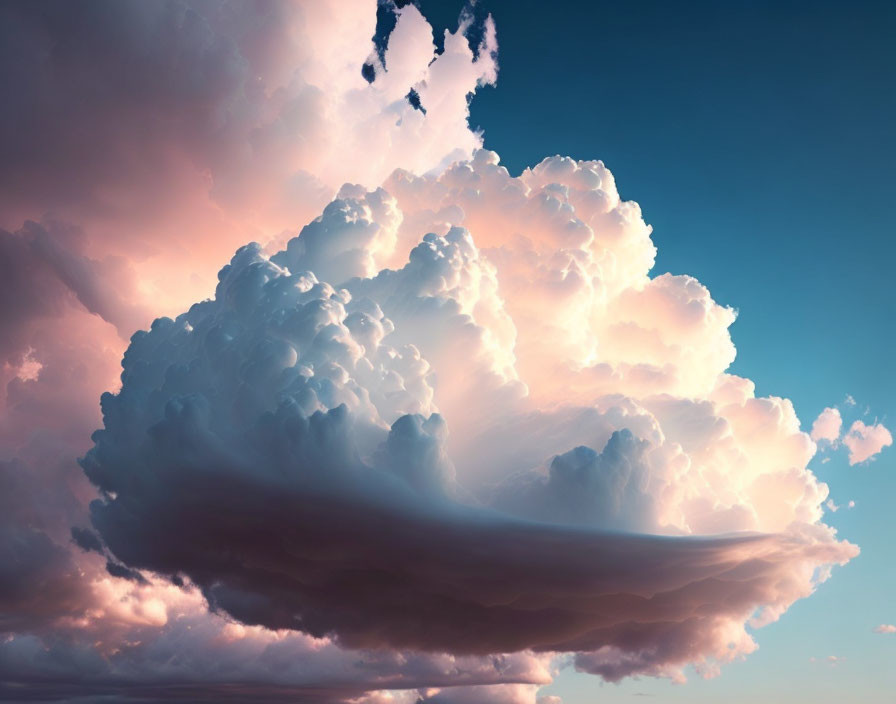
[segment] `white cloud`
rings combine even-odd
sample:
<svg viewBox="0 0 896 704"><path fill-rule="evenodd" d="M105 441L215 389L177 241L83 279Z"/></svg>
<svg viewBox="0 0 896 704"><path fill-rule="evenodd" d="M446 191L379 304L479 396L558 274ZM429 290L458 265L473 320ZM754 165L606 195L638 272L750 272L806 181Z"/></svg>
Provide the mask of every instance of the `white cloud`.
<svg viewBox="0 0 896 704"><path fill-rule="evenodd" d="M891 634L896 633L896 625L888 624L881 624L873 629L875 633L882 634Z"/></svg>

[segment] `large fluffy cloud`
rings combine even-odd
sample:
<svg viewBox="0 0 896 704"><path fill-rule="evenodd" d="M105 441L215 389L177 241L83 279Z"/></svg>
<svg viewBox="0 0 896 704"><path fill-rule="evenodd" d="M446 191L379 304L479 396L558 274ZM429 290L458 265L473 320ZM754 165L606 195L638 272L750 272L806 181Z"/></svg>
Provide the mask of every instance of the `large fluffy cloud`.
<svg viewBox="0 0 896 704"><path fill-rule="evenodd" d="M612 680L635 673L671 674L690 662L707 671L756 647L744 627L771 621L856 551L819 521L827 490L806 467L815 450L786 399L755 399L751 383L724 373L734 351L726 328L734 318L692 277L648 277L654 247L636 206L620 201L608 171L601 163L551 159L513 179L491 153L479 152L474 159L422 180L400 171L378 191L348 188L278 254L268 258L256 244L243 247L220 273L216 296L135 336L124 358L121 392L103 396L104 427L82 464L103 497L91 505L92 522L115 557L132 567L195 582L212 608L248 624L333 638L346 647L479 654L523 651L574 652L577 666ZM402 268L376 270L408 251ZM423 237L410 246L411 226Z"/></svg>

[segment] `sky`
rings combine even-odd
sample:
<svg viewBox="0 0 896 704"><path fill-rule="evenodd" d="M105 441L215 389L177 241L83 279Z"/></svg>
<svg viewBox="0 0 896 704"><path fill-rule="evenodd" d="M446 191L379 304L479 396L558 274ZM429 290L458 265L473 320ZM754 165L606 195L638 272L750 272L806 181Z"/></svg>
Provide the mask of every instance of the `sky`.
<svg viewBox="0 0 896 704"><path fill-rule="evenodd" d="M659 250L654 272L691 273L707 285L716 299L740 311L732 332L739 353L731 369L755 380L760 391L791 397L806 425L824 408L855 397L861 412L886 420L895 414L896 382L892 356L894 302L891 271L896 223L893 188L896 54L891 46L896 14L887 3L734 2L673 4L643 3L571 3L560 12L539 13L539 3L489 3L500 30L502 75L497 87L482 92L472 104L472 121L485 130L487 143L513 171L549 152L604 160L617 177L622 193L640 202ZM668 701L757 701L838 701L864 692L870 700L894 686L888 666L896 646L871 634L872 614L891 613L896 573L889 531L882 530L896 483L888 455L858 471L835 453L828 464L812 464L838 504L854 500L858 507L830 516L830 522L862 547L862 554L811 599L796 605L785 621L763 635L761 650L714 681L694 681L682 689L645 681L600 689L601 701L629 701L636 692L648 692ZM562 691L573 701L589 701L586 688L571 684ZM808 661L831 655L846 658L832 668Z"/></svg>
<svg viewBox="0 0 896 704"><path fill-rule="evenodd" d="M879 699L892 690L894 554L887 523L893 490L892 245L896 53L891 47L896 11L881 3L621 3L449 2L229 3L206 0L164 4L95 1L0 4L0 88L9 107L0 118L0 483L0 699L103 701L233 700L418 704L578 704L634 701L824 702Z"/></svg>

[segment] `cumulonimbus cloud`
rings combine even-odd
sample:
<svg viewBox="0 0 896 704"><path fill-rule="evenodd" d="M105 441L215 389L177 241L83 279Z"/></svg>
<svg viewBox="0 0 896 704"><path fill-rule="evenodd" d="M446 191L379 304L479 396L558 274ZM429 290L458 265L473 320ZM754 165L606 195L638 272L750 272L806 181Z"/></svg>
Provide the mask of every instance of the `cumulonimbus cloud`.
<svg viewBox="0 0 896 704"><path fill-rule="evenodd" d="M222 271L215 297L134 337L124 359L121 392L103 397L104 423L83 466L104 497L91 506L92 522L116 557L135 568L192 580L213 607L244 623L334 638L345 647L406 649L467 655L524 651L574 652L579 667L613 680L636 673L673 673L690 662L708 670L755 648L744 626L774 619L856 550L819 521L826 490L805 467L815 449L786 400L754 398L750 382L724 374L734 352L726 329L734 317L690 277L648 277L653 248L636 206L620 201L608 171L601 163L551 159L513 179L489 152L423 180L400 172L374 193L349 187L283 251L268 258L257 245L245 246ZM408 258L399 269L382 268L403 250Z"/></svg>

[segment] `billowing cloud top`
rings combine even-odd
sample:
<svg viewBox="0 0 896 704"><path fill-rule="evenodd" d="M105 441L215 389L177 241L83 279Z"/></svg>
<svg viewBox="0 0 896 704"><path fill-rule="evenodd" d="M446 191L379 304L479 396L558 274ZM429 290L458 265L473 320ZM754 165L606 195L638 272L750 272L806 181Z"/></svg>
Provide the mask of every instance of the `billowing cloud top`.
<svg viewBox="0 0 896 704"><path fill-rule="evenodd" d="M622 200L605 164L552 156L514 178L467 125L469 93L497 76L492 20L465 15L436 51L430 27L415 7L379 9L396 22L387 41L375 45L376 3L95 3L81 8L45 3L4 8L0 28L38 71L6 71L23 96L0 120L17 183L5 190L2 295L3 402L0 544L3 548L0 681L50 699L93 694L156 697L175 690L196 702L244 691L252 700L532 703L557 654L571 653L576 667L612 680L641 673L679 678L689 664L705 675L756 648L751 630L774 620L858 551L821 521L828 489L807 469L819 439L837 440L830 416L806 435L786 398L756 398L752 381L726 373L736 353L728 330L736 315L691 276L651 275L656 251L637 203ZM859 458L889 443L877 426L854 426L843 442ZM102 396L102 426L86 445L100 391L111 387L121 358L121 387ZM202 301L207 271L252 237L219 272L214 296ZM20 148L9 139L36 113L40 122ZM123 340L152 312L173 312L133 335L122 359Z"/></svg>

